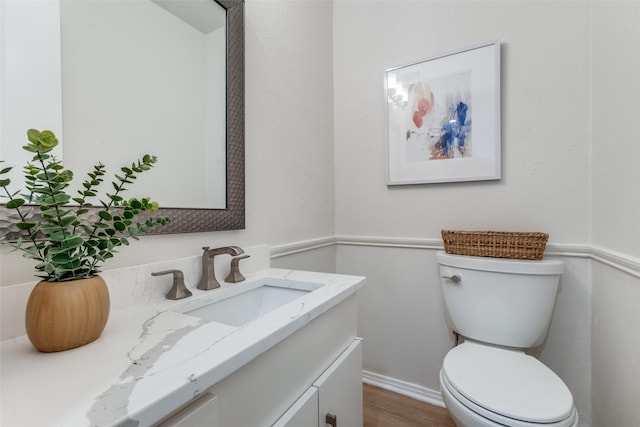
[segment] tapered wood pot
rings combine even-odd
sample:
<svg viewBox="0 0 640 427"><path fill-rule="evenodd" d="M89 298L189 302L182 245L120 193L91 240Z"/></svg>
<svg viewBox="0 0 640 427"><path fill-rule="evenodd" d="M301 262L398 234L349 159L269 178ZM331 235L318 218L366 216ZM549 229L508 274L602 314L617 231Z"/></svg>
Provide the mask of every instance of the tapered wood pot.
<svg viewBox="0 0 640 427"><path fill-rule="evenodd" d="M51 282L41 281L34 288L28 300L26 311L26 328L28 337L36 349L42 352L55 352L67 350L85 345L97 339L105 328L109 316L110 304L109 292L105 282L99 275L88 279L60 282Z"/></svg>

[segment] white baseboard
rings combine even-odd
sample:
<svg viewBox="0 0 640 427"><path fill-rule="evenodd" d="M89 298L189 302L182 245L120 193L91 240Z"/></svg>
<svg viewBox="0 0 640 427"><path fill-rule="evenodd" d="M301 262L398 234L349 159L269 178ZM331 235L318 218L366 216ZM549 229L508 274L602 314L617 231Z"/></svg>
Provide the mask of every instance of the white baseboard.
<svg viewBox="0 0 640 427"><path fill-rule="evenodd" d="M415 384L410 383L381 375L370 371L363 370L362 373L364 383L375 386L406 396L440 407L445 407L440 391L431 389Z"/></svg>

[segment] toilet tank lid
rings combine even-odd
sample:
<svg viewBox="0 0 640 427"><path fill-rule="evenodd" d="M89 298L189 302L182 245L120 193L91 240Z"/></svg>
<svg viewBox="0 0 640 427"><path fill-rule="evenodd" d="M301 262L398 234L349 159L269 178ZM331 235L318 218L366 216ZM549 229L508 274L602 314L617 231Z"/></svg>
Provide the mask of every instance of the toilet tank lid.
<svg viewBox="0 0 640 427"><path fill-rule="evenodd" d="M562 274L564 269L562 261L545 259L541 260L527 260L471 256L447 254L443 250L436 253L438 264L446 266L474 270L520 274L541 275L553 275Z"/></svg>

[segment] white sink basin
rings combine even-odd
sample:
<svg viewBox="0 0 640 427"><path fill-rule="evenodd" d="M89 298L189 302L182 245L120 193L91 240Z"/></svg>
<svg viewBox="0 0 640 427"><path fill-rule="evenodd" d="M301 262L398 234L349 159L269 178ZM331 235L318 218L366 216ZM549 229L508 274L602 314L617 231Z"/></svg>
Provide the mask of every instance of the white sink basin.
<svg viewBox="0 0 640 427"><path fill-rule="evenodd" d="M240 293L208 304L193 310L188 311L184 313L208 321L212 321L232 326L241 326L266 314L282 306L306 295L319 286L309 286L312 284L299 282L297 287L295 282L288 283L285 287L275 282L271 283L268 282L249 287Z"/></svg>

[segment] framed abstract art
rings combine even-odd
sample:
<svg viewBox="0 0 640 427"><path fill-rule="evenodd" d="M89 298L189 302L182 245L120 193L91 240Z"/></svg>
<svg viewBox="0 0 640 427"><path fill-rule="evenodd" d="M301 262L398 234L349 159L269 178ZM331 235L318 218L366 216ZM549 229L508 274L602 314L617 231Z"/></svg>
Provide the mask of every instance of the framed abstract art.
<svg viewBox="0 0 640 427"><path fill-rule="evenodd" d="M449 53L414 63L389 69L385 73L385 98L387 106L387 185L395 185L487 180L495 180L501 178L500 99L500 43L493 42Z"/></svg>

